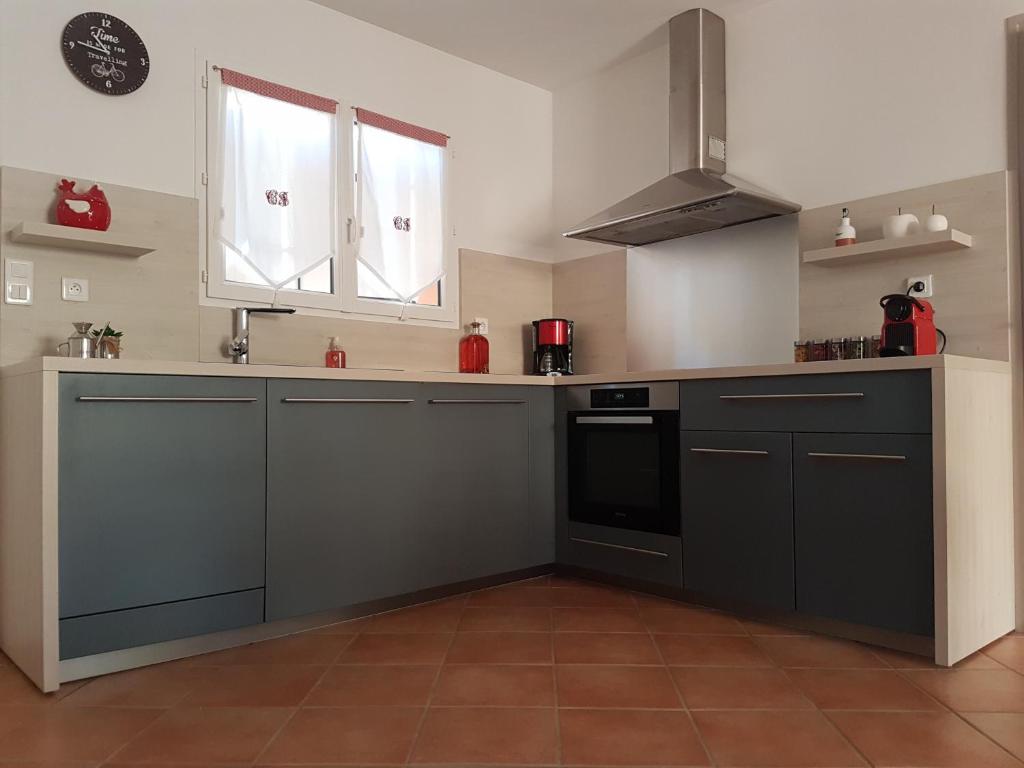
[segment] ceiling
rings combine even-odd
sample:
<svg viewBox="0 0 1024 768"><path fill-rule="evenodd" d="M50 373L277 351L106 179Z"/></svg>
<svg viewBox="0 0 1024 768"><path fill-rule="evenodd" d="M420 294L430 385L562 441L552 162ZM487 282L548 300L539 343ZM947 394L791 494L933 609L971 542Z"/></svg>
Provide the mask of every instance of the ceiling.
<svg viewBox="0 0 1024 768"><path fill-rule="evenodd" d="M727 17L730 12L762 3L766 0L591 0L313 0L322 5L551 91L667 41L665 22L678 13L700 5Z"/></svg>

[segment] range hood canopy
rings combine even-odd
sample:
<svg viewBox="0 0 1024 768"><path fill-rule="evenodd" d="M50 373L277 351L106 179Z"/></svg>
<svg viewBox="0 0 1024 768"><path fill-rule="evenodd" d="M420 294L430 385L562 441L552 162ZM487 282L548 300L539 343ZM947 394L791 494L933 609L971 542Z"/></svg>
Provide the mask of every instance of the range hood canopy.
<svg viewBox="0 0 1024 768"><path fill-rule="evenodd" d="M704 8L696 8L678 15L669 21L670 73L670 175L581 223L563 236L623 246L644 245L799 211L800 206L726 173L725 20Z"/></svg>

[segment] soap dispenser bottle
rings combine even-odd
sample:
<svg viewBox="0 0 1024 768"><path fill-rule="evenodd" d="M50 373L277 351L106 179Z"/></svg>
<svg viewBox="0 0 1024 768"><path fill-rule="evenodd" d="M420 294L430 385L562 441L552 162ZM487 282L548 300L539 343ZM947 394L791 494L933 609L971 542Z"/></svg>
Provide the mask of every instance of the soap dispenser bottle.
<svg viewBox="0 0 1024 768"><path fill-rule="evenodd" d="M329 345L325 355L325 366L328 368L346 368L346 363L345 353L341 348L339 342L339 337L331 337Z"/></svg>
<svg viewBox="0 0 1024 768"><path fill-rule="evenodd" d="M851 224L848 208L843 208L841 220L835 231L835 246L851 245L856 243L856 230Z"/></svg>

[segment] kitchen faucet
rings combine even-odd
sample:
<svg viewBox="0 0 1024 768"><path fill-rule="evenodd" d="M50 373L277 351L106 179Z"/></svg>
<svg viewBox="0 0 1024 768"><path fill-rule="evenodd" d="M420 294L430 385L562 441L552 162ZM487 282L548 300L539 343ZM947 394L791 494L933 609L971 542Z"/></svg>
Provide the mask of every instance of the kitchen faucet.
<svg viewBox="0 0 1024 768"><path fill-rule="evenodd" d="M281 314L294 314L296 310L292 308L266 307L235 307L234 312L234 336L227 347L235 364L248 364L249 360L250 339L249 316L254 313Z"/></svg>

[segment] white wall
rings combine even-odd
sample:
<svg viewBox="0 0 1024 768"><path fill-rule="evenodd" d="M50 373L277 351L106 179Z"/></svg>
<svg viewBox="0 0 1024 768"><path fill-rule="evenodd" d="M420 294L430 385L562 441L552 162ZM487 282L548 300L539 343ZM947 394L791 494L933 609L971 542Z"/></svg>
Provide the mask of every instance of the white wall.
<svg viewBox="0 0 1024 768"><path fill-rule="evenodd" d="M546 260L552 247L552 154L550 93L309 2L293 0L106 0L101 9L127 20L145 40L153 62L148 80L138 92L124 97L108 97L85 88L68 72L58 43L64 24L76 14L96 8L85 0L0 0L0 164L194 197L196 50L218 63L444 131L454 138L453 191L459 247Z"/></svg>
<svg viewBox="0 0 1024 768"><path fill-rule="evenodd" d="M627 368L633 371L787 362L792 359L792 342L798 331L798 261L796 257L797 220L793 215L736 227L723 238L723 232L713 232L628 250L627 263Z"/></svg>
<svg viewBox="0 0 1024 768"><path fill-rule="evenodd" d="M1005 18L1024 11L1024 0L772 0L726 12L729 170L808 208L995 171L1007 167L1006 124ZM554 93L555 224L560 232L661 177L668 165L667 126L667 46L662 46ZM599 244L563 241L559 250L563 259L607 250Z"/></svg>

